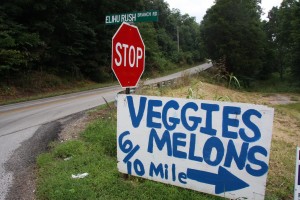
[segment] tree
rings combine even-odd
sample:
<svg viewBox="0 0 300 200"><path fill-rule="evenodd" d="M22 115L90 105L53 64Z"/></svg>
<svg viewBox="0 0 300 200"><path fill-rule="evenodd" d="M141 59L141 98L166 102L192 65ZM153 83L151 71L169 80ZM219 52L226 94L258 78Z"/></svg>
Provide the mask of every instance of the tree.
<svg viewBox="0 0 300 200"><path fill-rule="evenodd" d="M299 0L298 3L296 0L295 5L295 6L293 10L293 15L294 17L292 21L292 31L291 35L293 43L292 44L292 72L295 79L296 80L300 83L299 77L300 77L300 35L300 18L299 20L300 12L300 4Z"/></svg>
<svg viewBox="0 0 300 200"><path fill-rule="evenodd" d="M265 41L265 35L262 29L262 25L260 19L261 10L258 2L253 0L217 0L215 5L208 10L201 24L201 36L208 55L212 59L215 61L225 57L225 64L227 71L231 72L238 76L252 77L253 78L257 77L263 68L263 61Z"/></svg>
<svg viewBox="0 0 300 200"><path fill-rule="evenodd" d="M0 75L8 84L11 80L12 74L15 74L15 78L21 73L30 71L34 69L34 65L39 61L41 54L41 48L43 48L44 43L41 41L38 33L29 32L28 28L11 20L8 16L3 10L5 7L7 12L18 8L11 4L5 4L2 9L0 9L0 65Z"/></svg>
<svg viewBox="0 0 300 200"><path fill-rule="evenodd" d="M281 79L283 79L286 69L288 69L290 65L290 59L288 58L290 54L291 49L290 48L291 34L290 36L291 28L291 16L292 18L290 11L288 11L290 6L291 1L284 1L282 4L281 8L279 10L277 7L273 7L270 11L268 15L269 21L267 25L268 29L267 31L268 39L269 41L273 43L272 48L273 46L275 57L275 69L279 72Z"/></svg>
<svg viewBox="0 0 300 200"><path fill-rule="evenodd" d="M268 15L269 21L266 25L266 30L269 42L270 42L274 51L275 58L274 63L275 67L280 74L280 76L283 80L284 74L287 74L290 70L297 81L299 80L300 72L300 62L299 58L300 52L300 22L299 18L300 10L299 2L296 0L284 0L279 8L275 7L274 6Z"/></svg>

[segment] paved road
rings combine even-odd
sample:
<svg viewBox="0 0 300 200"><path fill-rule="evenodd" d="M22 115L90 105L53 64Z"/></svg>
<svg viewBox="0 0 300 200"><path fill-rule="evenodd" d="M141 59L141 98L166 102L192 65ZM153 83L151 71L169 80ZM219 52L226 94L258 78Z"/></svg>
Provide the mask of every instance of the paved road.
<svg viewBox="0 0 300 200"><path fill-rule="evenodd" d="M119 86L113 86L109 87L66 95L38 100L4 106L0 106L0 200L4 200L12 183L14 176L14 174L5 167L5 165L13 154L21 145L25 141L33 137L34 135L41 126L59 119L100 105L105 104L103 97L108 101L112 101L115 99L116 93L123 89ZM203 64L187 70L163 77L145 81L145 84L152 84L177 78L185 74L197 73L210 67L211 67L211 64Z"/></svg>

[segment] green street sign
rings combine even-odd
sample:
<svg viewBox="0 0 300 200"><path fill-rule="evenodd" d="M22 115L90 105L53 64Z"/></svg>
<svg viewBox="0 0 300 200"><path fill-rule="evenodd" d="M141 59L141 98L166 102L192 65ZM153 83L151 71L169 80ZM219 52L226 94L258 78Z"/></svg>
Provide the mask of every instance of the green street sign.
<svg viewBox="0 0 300 200"><path fill-rule="evenodd" d="M124 22L134 22L132 23L139 22L157 22L158 20L158 15L159 11L157 10L152 10L150 11L134 12L130 13L116 14L107 15L105 18L105 24L110 25L116 24L120 24Z"/></svg>

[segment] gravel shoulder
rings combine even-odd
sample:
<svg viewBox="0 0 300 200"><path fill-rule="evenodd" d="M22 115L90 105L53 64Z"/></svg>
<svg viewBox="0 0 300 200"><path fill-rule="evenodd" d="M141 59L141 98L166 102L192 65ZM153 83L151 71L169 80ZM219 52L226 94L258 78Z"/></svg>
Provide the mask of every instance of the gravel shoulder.
<svg viewBox="0 0 300 200"><path fill-rule="evenodd" d="M38 155L49 150L49 143L60 138L61 133L65 133L70 132L71 129L76 130L81 130L77 127L82 125L86 119L86 112L79 112L81 113L74 114L62 119L52 122L46 124L42 126L35 132L34 136L27 140L23 142L19 148L15 151L9 160L5 165L5 169L10 172L14 173L13 179L13 183L6 197L7 200L17 200L15 199L24 200L28 200L35 199L36 179L36 159ZM76 138L76 135L65 135L63 141L71 138Z"/></svg>

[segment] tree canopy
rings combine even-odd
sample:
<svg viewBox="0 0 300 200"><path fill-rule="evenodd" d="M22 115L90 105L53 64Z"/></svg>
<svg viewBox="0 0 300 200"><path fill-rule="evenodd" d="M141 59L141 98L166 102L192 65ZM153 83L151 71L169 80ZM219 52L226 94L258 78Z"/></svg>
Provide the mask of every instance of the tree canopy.
<svg viewBox="0 0 300 200"><path fill-rule="evenodd" d="M299 48L300 50L300 37L299 0L284 0L279 8L275 6L268 14L269 21L261 21L260 17L262 13L259 0L216 0L214 5L208 10L201 24L201 38L208 56L216 61L220 59L224 60L224 64L228 72L233 73L237 76L243 78L243 77L259 79L267 79L271 73L278 72L283 80L284 75L289 76L290 72L294 76L295 80L299 81L300 69Z"/></svg>
<svg viewBox="0 0 300 200"><path fill-rule="evenodd" d="M253 0L217 0L215 5L208 10L201 24L201 34L208 56L214 60L217 60L223 58L225 61L225 65L227 70L237 75L251 77L257 77L263 68L264 46L265 36L261 25L260 18L261 10L258 2Z"/></svg>
<svg viewBox="0 0 300 200"><path fill-rule="evenodd" d="M295 0L284 0L279 7L273 7L270 11L268 15L269 21L264 23L264 27L269 45L270 58L269 56L268 59L272 65L272 70L279 73L282 80L286 76L292 75L296 81L300 82L299 75L300 77L300 62L299 58L300 52L300 22L299 18L300 10L300 5L299 1Z"/></svg>
<svg viewBox="0 0 300 200"><path fill-rule="evenodd" d="M61 76L66 76L74 78L85 78L100 82L113 76L110 68L111 56L111 39L119 25L105 25L105 15L116 13L123 13L136 11L153 10L159 10L159 22L149 23L137 23L146 46L146 72L150 73L154 70L163 70L171 66L171 63L190 63L198 62L203 59L199 47L199 28L194 18L187 15L183 15L177 10L170 10L169 5L162 0L141 0L137 1L121 0L28 0L2 0L0 7L0 75L4 78L0 81L16 78L21 74L29 74L33 71L43 71ZM177 38L176 31L179 27L180 35L180 49L177 49Z"/></svg>
<svg viewBox="0 0 300 200"><path fill-rule="evenodd" d="M41 72L74 79L88 79L93 81L102 82L113 77L111 69L111 39L119 25L105 25L105 16L110 14L152 10L159 10L159 22L137 23L146 46L146 73L160 72L169 69L175 65L190 64L202 61L205 57L210 58L214 61L223 60L227 71L241 78L266 79L273 73L279 73L282 77L292 75L299 83L300 69L300 5L299 0L284 0L279 8L275 6L269 13L269 21L261 21L260 17L262 12L259 0L216 0L214 5L208 10L201 24L197 24L194 17L182 13L177 9L170 9L169 5L163 0L57 0L2 0L0 7L0 74L1 78L0 83L8 84L22 77L30 76L33 72Z"/></svg>

